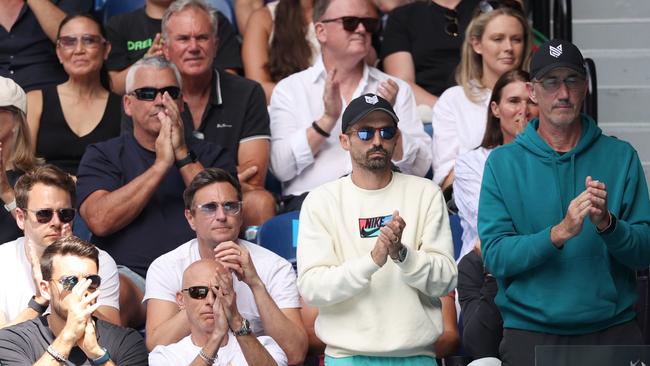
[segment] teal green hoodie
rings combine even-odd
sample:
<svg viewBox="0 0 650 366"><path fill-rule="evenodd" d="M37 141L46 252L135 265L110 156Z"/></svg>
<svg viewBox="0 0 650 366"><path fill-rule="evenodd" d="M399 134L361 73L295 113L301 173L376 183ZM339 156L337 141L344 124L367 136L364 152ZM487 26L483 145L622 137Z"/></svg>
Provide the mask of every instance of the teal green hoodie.
<svg viewBox="0 0 650 366"><path fill-rule="evenodd" d="M650 204L644 174L636 152L627 142L603 135L592 119L583 114L582 119L583 133L576 147L565 154L556 153L538 134L539 119L533 120L514 142L495 149L486 162L479 202L478 227L486 267L497 280L499 289L496 299L504 320L504 327L563 335L575 335L595 332L635 318L634 305L637 298L635 284L635 270L650 266ZM599 235L587 216L580 234L565 243L562 249L557 249L550 241L550 230L565 217L569 203L584 190L586 176L605 183L608 194L608 208L616 220L614 231Z"/></svg>

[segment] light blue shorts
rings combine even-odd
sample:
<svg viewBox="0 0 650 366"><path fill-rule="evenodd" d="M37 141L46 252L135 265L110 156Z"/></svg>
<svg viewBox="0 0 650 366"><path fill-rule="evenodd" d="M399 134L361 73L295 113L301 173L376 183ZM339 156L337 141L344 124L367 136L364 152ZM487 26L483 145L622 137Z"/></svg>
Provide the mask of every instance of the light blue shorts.
<svg viewBox="0 0 650 366"><path fill-rule="evenodd" d="M336 358L325 355L325 366L437 366L438 364L434 358L427 356L395 357L384 357L362 356L355 356Z"/></svg>

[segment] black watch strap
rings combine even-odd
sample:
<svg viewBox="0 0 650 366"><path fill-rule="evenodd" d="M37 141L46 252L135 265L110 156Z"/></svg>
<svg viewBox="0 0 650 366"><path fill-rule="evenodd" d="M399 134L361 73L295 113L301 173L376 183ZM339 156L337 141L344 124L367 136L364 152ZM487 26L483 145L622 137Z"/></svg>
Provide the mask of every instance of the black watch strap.
<svg viewBox="0 0 650 366"><path fill-rule="evenodd" d="M186 165L193 163L197 161L197 157L195 153L191 150L190 151L189 149L188 154L185 158L175 161L175 166L179 169Z"/></svg>
<svg viewBox="0 0 650 366"><path fill-rule="evenodd" d="M43 314L47 309L49 305L42 305L38 303L35 299L35 296L32 296L28 303L28 307L32 309L39 314Z"/></svg>

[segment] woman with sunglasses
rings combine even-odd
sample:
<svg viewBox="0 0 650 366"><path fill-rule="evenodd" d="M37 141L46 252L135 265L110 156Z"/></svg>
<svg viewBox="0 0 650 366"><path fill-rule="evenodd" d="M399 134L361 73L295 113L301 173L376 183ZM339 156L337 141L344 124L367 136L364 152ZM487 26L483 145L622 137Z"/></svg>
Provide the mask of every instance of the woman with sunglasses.
<svg viewBox="0 0 650 366"><path fill-rule="evenodd" d="M491 91L499 77L508 71L521 68L528 63L524 61L529 57L531 44L531 32L530 27L519 2L513 0L495 1L482 0L477 9L477 14L467 28L461 52L461 61L456 72L456 80L459 85L448 89L443 93L434 107L432 116L433 140L432 144L434 181L444 189L450 187L454 178L453 166L457 156L478 146L484 134L487 109Z"/></svg>
<svg viewBox="0 0 650 366"><path fill-rule="evenodd" d="M109 92L108 75L104 67L104 62L111 48L105 37L102 27L90 15L72 15L66 17L61 23L57 34L56 51L58 58L69 77L65 83L28 93L29 110L27 116L37 156L43 157L47 162L57 166L75 176L81 158L87 145L117 136L120 131L120 97Z"/></svg>
<svg viewBox="0 0 650 366"><path fill-rule="evenodd" d="M15 195L13 187L19 177L39 164L40 160L34 157L32 150L31 140L25 114L26 108L26 97L22 88L11 79L0 77L0 203L5 207L0 209L0 244L8 242L22 236L22 232L18 227L14 218L15 210Z"/></svg>
<svg viewBox="0 0 650 366"><path fill-rule="evenodd" d="M312 19L312 12L313 0L282 0L270 3L254 12L251 16L244 33L242 48L242 54L245 76L260 83L264 89L268 104L276 83L285 77L310 67L320 54L320 46L317 40Z"/></svg>
<svg viewBox="0 0 650 366"><path fill-rule="evenodd" d="M460 155L455 162L454 196L463 229L462 239L463 243L459 258L458 292L464 321L463 343L465 350L474 358L491 357L498 357L498 349L502 334L502 320L494 301L497 289L494 278L486 274L483 266L477 229L477 220L479 196L485 162L494 148L512 142L519 133L523 131L530 120L537 117L539 113L537 105L529 98L526 83L530 81L529 73L519 70L512 70L502 75L496 83L488 106L486 130L481 145L477 148Z"/></svg>
<svg viewBox="0 0 650 366"><path fill-rule="evenodd" d="M391 12L387 22L381 49L384 72L407 81L413 90L423 120L430 121L432 108L442 93L449 87L454 85L453 72L460 60L460 51L467 26L472 18L472 13L479 0L429 0L415 2L397 8Z"/></svg>

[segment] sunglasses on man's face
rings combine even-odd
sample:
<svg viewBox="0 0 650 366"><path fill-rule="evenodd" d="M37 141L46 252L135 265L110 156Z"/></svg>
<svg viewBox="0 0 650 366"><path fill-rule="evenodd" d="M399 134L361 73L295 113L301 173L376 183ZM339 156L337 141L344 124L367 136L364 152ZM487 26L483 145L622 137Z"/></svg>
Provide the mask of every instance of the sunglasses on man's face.
<svg viewBox="0 0 650 366"><path fill-rule="evenodd" d="M394 138L397 131L397 127L383 127L379 128L367 127L362 127L356 130L351 130L348 132L355 132L360 140L365 141L369 141L373 139L376 131L380 131L379 132L380 137L384 140L390 140Z"/></svg>
<svg viewBox="0 0 650 366"><path fill-rule="evenodd" d="M210 202L202 204L196 205L196 207L200 212L206 216L211 217L215 215L219 207L219 206L223 207L224 213L229 216L233 216L237 215L241 211L242 205L242 201L228 201L223 203L215 202Z"/></svg>
<svg viewBox="0 0 650 366"><path fill-rule="evenodd" d="M194 299L204 299L208 294L210 290L210 287L206 286L192 286L185 289L182 289L183 292L187 291L190 297ZM214 286L214 287L218 289L218 286Z"/></svg>
<svg viewBox="0 0 650 366"><path fill-rule="evenodd" d="M57 282L61 284L64 290L68 291L72 291L72 289L79 283L80 279L79 277L72 275L67 276L62 276ZM89 276L81 278L81 280L86 279L92 280L90 286L89 284L88 290L93 292L99 288L101 284L101 277L98 275L89 275Z"/></svg>
<svg viewBox="0 0 650 366"><path fill-rule="evenodd" d="M379 18L362 17L348 16L343 17L335 18L331 19L321 20L322 23L336 22L340 21L342 23L343 29L349 32L355 32L360 22L364 27L367 32L372 33L379 31Z"/></svg>
<svg viewBox="0 0 650 366"><path fill-rule="evenodd" d="M26 209L24 210L34 213L35 216L38 223L44 224L49 223L52 219L55 212L58 216L60 222L64 223L68 223L72 222L75 216L76 210L73 208L66 208L54 209L48 208L46 209L32 210Z"/></svg>
<svg viewBox="0 0 650 366"><path fill-rule="evenodd" d="M133 95L139 100L146 101L151 101L155 100L158 94L164 94L166 91L172 99L176 99L180 96L181 92L180 88L176 86L169 86L161 88L145 87L136 89L128 94Z"/></svg>

